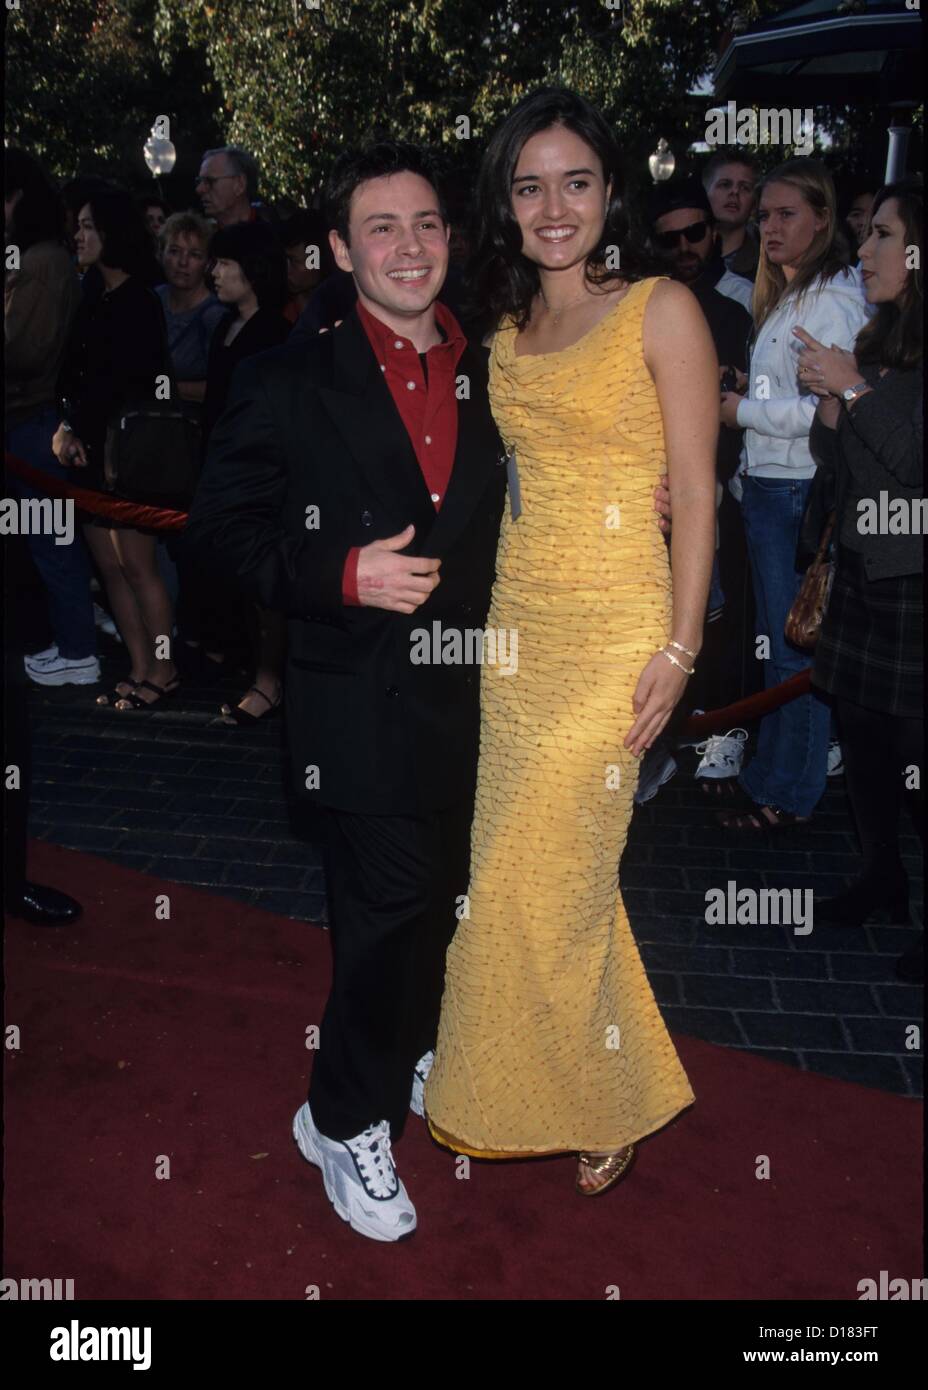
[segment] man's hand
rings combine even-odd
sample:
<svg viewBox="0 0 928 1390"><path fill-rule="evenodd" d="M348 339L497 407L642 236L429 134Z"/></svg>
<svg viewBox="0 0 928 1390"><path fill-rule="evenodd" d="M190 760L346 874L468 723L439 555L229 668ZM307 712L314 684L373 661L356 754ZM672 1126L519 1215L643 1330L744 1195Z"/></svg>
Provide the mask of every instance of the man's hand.
<svg viewBox="0 0 928 1390"><path fill-rule="evenodd" d="M408 557L395 553L410 545L416 529L410 524L404 531L390 538L373 542L362 548L358 557L357 578L358 596L361 604L411 615L428 597L439 584L438 570L442 561L434 558Z"/></svg>
<svg viewBox="0 0 928 1390"><path fill-rule="evenodd" d="M659 514L658 527L664 535L669 535L671 531L671 500L669 488L669 479L667 474L662 474L660 480L660 484L654 489L655 511Z"/></svg>
<svg viewBox="0 0 928 1390"><path fill-rule="evenodd" d="M80 439L71 431L60 424L52 440L51 446L53 454L61 465L67 467L71 466L86 467L88 463L85 447Z"/></svg>

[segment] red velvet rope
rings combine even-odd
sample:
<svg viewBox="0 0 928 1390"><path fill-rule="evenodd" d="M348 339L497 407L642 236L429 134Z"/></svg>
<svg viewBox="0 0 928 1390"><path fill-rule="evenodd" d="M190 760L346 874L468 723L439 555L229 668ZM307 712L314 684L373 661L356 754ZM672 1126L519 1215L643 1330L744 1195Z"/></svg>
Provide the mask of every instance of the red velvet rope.
<svg viewBox="0 0 928 1390"><path fill-rule="evenodd" d="M132 502L58 480L6 452L5 463L7 471L34 487L54 497L74 499L75 505L85 511L141 527L163 530L181 530L187 521L187 513Z"/></svg>
<svg viewBox="0 0 928 1390"><path fill-rule="evenodd" d="M36 469L7 452L5 458L7 471L52 496L73 499L83 510L147 528L179 531L186 523L188 513L137 504L62 482ZM787 702L809 692L810 686L810 670L806 669L778 685L720 709L689 717L678 730L680 734L704 736L759 719Z"/></svg>

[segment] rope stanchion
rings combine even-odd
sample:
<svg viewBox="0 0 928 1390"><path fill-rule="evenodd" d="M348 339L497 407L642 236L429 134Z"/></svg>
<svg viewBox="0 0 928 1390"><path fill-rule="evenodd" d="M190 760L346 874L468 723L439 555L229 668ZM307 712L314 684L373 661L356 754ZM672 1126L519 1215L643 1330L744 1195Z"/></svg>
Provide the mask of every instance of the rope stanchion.
<svg viewBox="0 0 928 1390"><path fill-rule="evenodd" d="M53 497L73 500L77 508L93 514L105 516L117 521L150 529L167 530L181 530L186 524L188 513L155 506L135 503L56 479L9 453L5 453L5 465L7 472L33 487Z"/></svg>
<svg viewBox="0 0 928 1390"><path fill-rule="evenodd" d="M162 530L181 530L186 524L188 513L134 503L102 494L55 479L6 452L5 459L7 471L28 484L52 496L72 499L82 510L141 527ZM810 692L810 669L806 669L782 683L720 709L690 716L677 732L687 735L706 736L762 717L784 704Z"/></svg>
<svg viewBox="0 0 928 1390"><path fill-rule="evenodd" d="M681 734L705 737L761 718L784 704L809 692L811 688L811 668L807 668L779 684L722 708L690 716L677 731Z"/></svg>

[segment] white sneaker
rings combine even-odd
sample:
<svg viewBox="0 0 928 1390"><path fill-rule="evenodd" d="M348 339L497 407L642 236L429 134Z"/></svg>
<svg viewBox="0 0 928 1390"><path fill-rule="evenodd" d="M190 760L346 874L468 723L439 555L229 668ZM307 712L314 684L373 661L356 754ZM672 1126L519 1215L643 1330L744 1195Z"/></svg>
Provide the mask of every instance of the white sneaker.
<svg viewBox="0 0 928 1390"><path fill-rule="evenodd" d="M410 1111L421 1118L425 1118L424 1101L424 1088L434 1061L434 1051L428 1051L415 1066L410 1105Z"/></svg>
<svg viewBox="0 0 928 1390"><path fill-rule="evenodd" d="M93 606L93 614L95 625L103 631L118 641L122 641L115 624L113 620L107 612L98 604L94 601Z"/></svg>
<svg viewBox="0 0 928 1390"><path fill-rule="evenodd" d="M635 804L642 804L653 798L661 787L674 776L678 768L675 758L668 750L665 744L656 743L646 751L640 765L638 785L634 797Z"/></svg>
<svg viewBox="0 0 928 1390"><path fill-rule="evenodd" d="M843 775L844 769L843 751L839 740L834 740L829 743L827 759L827 777L830 778Z"/></svg>
<svg viewBox="0 0 928 1390"><path fill-rule="evenodd" d="M40 666L44 663L58 656L59 649L56 643L39 652L28 655L24 657L24 664L27 671L35 664Z"/></svg>
<svg viewBox="0 0 928 1390"><path fill-rule="evenodd" d="M740 773L748 734L743 728L735 728L724 734L712 735L703 742L695 745L695 751L702 756L695 773L696 778L720 779L734 777Z"/></svg>
<svg viewBox="0 0 928 1390"><path fill-rule="evenodd" d="M52 686L61 686L66 684L85 685L99 683L101 675L99 660L95 656L78 659L69 659L57 654L42 661L32 658L27 662L25 667L27 674L32 681L41 685Z"/></svg>
<svg viewBox="0 0 928 1390"><path fill-rule="evenodd" d="M293 1118L293 1136L304 1158L322 1170L325 1191L337 1214L359 1233L377 1241L387 1242L396 1241L412 1234L416 1228L416 1213L396 1169L391 1150L389 1121L383 1120L352 1139L341 1141L331 1140L321 1134L313 1121L308 1103L304 1103Z"/></svg>

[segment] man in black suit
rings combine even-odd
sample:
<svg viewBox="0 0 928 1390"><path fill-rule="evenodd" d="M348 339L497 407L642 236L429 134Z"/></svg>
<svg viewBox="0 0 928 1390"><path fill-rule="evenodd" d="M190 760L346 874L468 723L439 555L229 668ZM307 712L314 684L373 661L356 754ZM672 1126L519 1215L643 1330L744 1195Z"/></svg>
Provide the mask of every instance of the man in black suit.
<svg viewBox="0 0 928 1390"><path fill-rule="evenodd" d="M290 768L295 793L315 806L327 883L334 969L308 1096L294 1120L294 1136L304 1156L322 1169L327 1193L340 1216L373 1240L398 1240L415 1229L415 1212L395 1169L390 1142L401 1134L409 1107L422 1114L422 1090L437 1032L445 953L465 901L479 730L479 665L444 664L433 644L431 663L421 663L422 635L481 630L487 613L506 481L505 459L487 402L485 355L467 343L452 313L436 301L448 264L448 226L429 160L414 147L382 142L338 161L328 189L330 240L339 267L353 273L359 301L335 331L254 357L237 368L227 409L215 428L188 526L191 542L227 570L258 603L288 616L289 650L285 684Z"/></svg>

